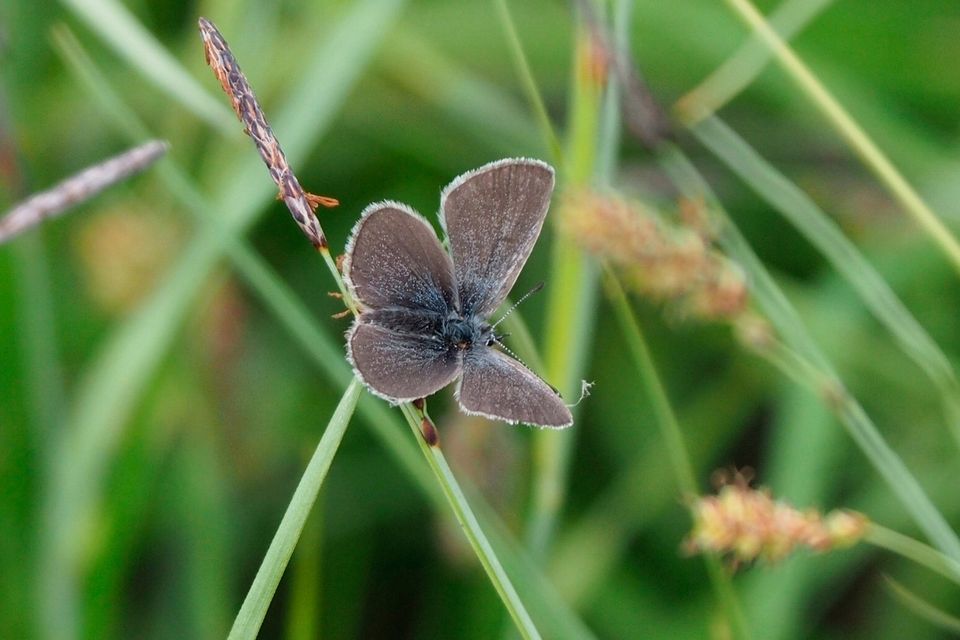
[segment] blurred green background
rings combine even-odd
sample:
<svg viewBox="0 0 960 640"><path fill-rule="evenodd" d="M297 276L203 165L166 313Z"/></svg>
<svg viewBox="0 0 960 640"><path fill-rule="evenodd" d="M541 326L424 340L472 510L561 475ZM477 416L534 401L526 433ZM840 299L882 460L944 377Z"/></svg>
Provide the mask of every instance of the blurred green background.
<svg viewBox="0 0 960 640"><path fill-rule="evenodd" d="M441 187L465 170L507 155L549 158L493 2L369 0L356 2L127 1L128 20L111 2L6 0L0 8L0 131L4 152L0 205L6 206L151 135L171 142L170 160L0 249L0 637L224 637L343 387L317 363L340 358L348 320L330 319L343 305L326 295L334 283L287 213L204 60L196 23L201 14L217 23L255 89L305 189L341 199L339 208L319 213L335 255L364 205L385 198L407 202L433 220ZM413 476L423 465L400 421L369 429L375 410L356 414L263 626L263 638L510 638L509 618L448 511ZM717 635L715 602L701 560L679 550L690 523L644 391L608 304L601 297L584 301L593 320L580 377L596 383L573 428L567 497L543 569L542 586L599 638L697 638ZM638 299L634 304L680 421L704 494L717 467L751 466L759 483L801 507L858 509L885 525L919 537L904 511L817 397L740 348L727 327L684 322ZM798 52L950 226L960 217L960 5L947 0L833 2L793 42ZM681 128L676 139L707 178L855 394L955 528L960 524L955 449L944 427L935 390L813 247ZM960 344L958 276L775 64L721 112L726 121L832 216L955 363ZM937 606L959 614L957 587L902 559L861 548L742 569L733 580L756 638L937 638L945 633L897 603L881 579L887 573ZM632 52L658 100L668 107L720 65L744 41L747 31L727 6L713 0L635 1L629 26ZM523 541L533 479L533 430L465 419L446 390L429 403L454 473L489 503L515 538ZM570 114L577 14L567 2L536 0L509 4L547 109L563 134ZM238 268L231 228L308 310L327 341L312 356ZM611 184L671 208L676 202L650 154L625 135ZM535 338L543 336L552 281L549 223L515 291L545 280L547 291L526 301L521 311ZM546 638L572 629L530 603ZM163 81L165 53L187 71ZM143 36L155 38L158 49L136 49ZM385 447L384 427L400 442Z"/></svg>

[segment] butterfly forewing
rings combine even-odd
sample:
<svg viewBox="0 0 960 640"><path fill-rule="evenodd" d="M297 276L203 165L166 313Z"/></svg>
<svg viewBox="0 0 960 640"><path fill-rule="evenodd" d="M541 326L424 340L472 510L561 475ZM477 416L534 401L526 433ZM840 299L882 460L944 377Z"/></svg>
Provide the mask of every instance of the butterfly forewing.
<svg viewBox="0 0 960 640"><path fill-rule="evenodd" d="M548 427L564 427L572 424L571 412L558 395L542 380L516 360L492 348L485 347L469 354L464 360L462 378L458 392L458 400L464 411L514 423L519 422Z"/></svg>
<svg viewBox="0 0 960 640"><path fill-rule="evenodd" d="M541 161L525 159L509 159L491 163L457 178L444 191L441 197L441 218L448 237L462 313L487 317L501 304L514 284L538 237L547 211L554 184L554 171Z"/></svg>
<svg viewBox="0 0 960 640"><path fill-rule="evenodd" d="M440 244L432 227L420 216L404 205L391 202L373 204L365 210L349 241L344 272L352 294L366 307L375 309L395 307L431 311L445 315L457 299L451 260Z"/></svg>

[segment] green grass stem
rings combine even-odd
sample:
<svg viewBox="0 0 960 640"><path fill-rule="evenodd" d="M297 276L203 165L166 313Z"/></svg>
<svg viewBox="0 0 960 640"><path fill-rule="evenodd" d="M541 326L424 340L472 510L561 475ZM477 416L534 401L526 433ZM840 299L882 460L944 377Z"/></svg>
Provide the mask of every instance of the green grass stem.
<svg viewBox="0 0 960 640"><path fill-rule="evenodd" d="M767 350L764 354L773 354L772 360L786 375L813 390L837 417L877 472L886 482L906 510L937 549L955 560L960 560L960 539L897 454L886 442L873 422L856 399L847 392L826 356L809 335L796 311L734 224L732 220L689 160L677 148L666 145L661 153L660 159L666 171L689 198L703 198L716 218L720 244L727 254L744 268L752 284L751 296L773 326L784 346L783 350Z"/></svg>
<svg viewBox="0 0 960 640"><path fill-rule="evenodd" d="M960 635L960 618L950 614L935 606L917 595L889 576L885 576L886 585L893 595L902 605L930 623L954 635Z"/></svg>
<svg viewBox="0 0 960 640"><path fill-rule="evenodd" d="M941 395L949 433L960 448L960 387L949 359L900 300L883 278L832 220L800 189L763 158L719 118L712 116L703 119L689 130L697 138L796 228L822 253L841 276L848 282L877 320L886 327L905 353L925 372Z"/></svg>
<svg viewBox="0 0 960 640"><path fill-rule="evenodd" d="M595 323L597 291L597 267L569 238L557 234L553 244L546 318L544 357L547 380L558 387L565 398L577 398L588 352L589 336ZM544 430L534 434L531 508L527 524L526 541L534 557L542 560L546 557L558 516L566 499L566 483L576 431L575 427L561 433ZM581 26L574 55L574 81L567 156L567 174L562 177L566 188L586 185L593 180L597 155L597 134L601 127L602 87L586 68L586 62L593 51L587 31Z"/></svg>
<svg viewBox="0 0 960 640"><path fill-rule="evenodd" d="M865 542L899 555L929 569L960 586L960 563L919 541L893 530L871 522L865 537Z"/></svg>
<svg viewBox="0 0 960 640"><path fill-rule="evenodd" d="M612 304L635 366L643 383L670 460L670 464L682 499L691 500L700 493L680 426L641 329L633 313L625 292L614 274L607 269L605 281L609 299ZM704 560L709 578L718 602L731 629L736 637L747 639L752 636L732 584L731 577L715 554L704 554Z"/></svg>
<svg viewBox="0 0 960 640"><path fill-rule="evenodd" d="M420 420L411 404L407 403L400 406L402 411L425 458L438 483L441 487L449 505L475 553L523 638L527 640L541 638L540 634L486 537L463 492L449 467L439 445L431 447L422 437Z"/></svg>
<svg viewBox="0 0 960 640"><path fill-rule="evenodd" d="M546 140L554 163L559 167L563 167L565 163L562 146L554 128L529 63L523 49L523 45L508 7L507 0L493 0L500 21L503 27L514 64L520 76L521 82L535 117L540 127L542 136Z"/></svg>
<svg viewBox="0 0 960 640"><path fill-rule="evenodd" d="M69 9L130 65L164 94L176 100L188 110L222 133L235 136L236 132L232 124L233 117L230 110L208 90L203 87L137 19L123 4L114 0L60 0Z"/></svg>
<svg viewBox="0 0 960 640"><path fill-rule="evenodd" d="M771 27L749 0L725 0L728 4L745 23L759 35L801 90L822 113L838 133L921 228L943 252L955 269L960 273L960 243L942 221L930 208L879 148L812 72Z"/></svg>
<svg viewBox="0 0 960 640"><path fill-rule="evenodd" d="M704 80L700 84L677 101L675 109L682 123L689 127L695 126L700 120L716 113L754 81L767 66L772 57L771 48L755 33ZM790 41L811 22L832 4L834 0L784 0L768 17L769 26L785 41Z"/></svg>
<svg viewBox="0 0 960 640"><path fill-rule="evenodd" d="M230 640L255 640L274 594L291 556L354 411L363 387L359 380L354 379L348 386L331 418L282 518L281 522L239 611L228 636Z"/></svg>

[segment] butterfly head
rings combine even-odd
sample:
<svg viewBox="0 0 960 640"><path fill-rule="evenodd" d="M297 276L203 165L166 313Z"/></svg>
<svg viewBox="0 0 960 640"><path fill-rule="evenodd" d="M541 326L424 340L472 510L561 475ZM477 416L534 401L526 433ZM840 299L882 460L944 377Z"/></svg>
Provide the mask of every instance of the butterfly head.
<svg viewBox="0 0 960 640"><path fill-rule="evenodd" d="M463 316L453 311L444 323L441 330L444 341L449 351L467 351L479 345L489 346L495 343L497 338L490 324L481 320L476 316Z"/></svg>

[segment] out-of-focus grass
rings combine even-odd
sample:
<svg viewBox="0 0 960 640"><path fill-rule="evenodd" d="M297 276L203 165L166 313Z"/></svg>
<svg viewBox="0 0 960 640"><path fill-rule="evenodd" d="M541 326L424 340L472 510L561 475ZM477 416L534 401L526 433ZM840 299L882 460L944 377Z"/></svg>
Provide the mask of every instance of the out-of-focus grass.
<svg viewBox="0 0 960 640"><path fill-rule="evenodd" d="M271 185L231 114L213 124L174 97L188 82L160 89L99 33L71 10L17 0L4 5L3 104L29 189L42 187L129 143L94 97L55 54L50 29L66 21L106 79L153 134L172 141L172 160L0 252L0 593L0 636L31 637L45 629L61 637L225 636L305 464L342 391L332 381L348 374L339 347L345 325L329 318L337 309L324 268L271 197ZM546 156L549 148L529 107L493 3L410 2L392 18L373 3L277 4L207 1L184 13L182 3L124 3L162 52L216 104L224 105L203 63L195 18L207 14L229 35L306 187L342 199L341 209L324 213L323 224L336 251L363 205L382 197L408 201L431 218L439 188L456 174L498 156ZM532 615L548 638L576 629L603 637L705 637L715 608L702 564L676 553L688 522L648 406L606 301L583 299L597 323L569 346L586 354L593 395L582 402L551 548L539 567L517 546L530 501L532 434L506 425L471 425L443 394L430 402L453 472L487 492L466 491L500 559ZM448 511L422 469L404 424L379 401L362 398L357 419L376 430L350 428L324 486L320 568L307 590L283 579L264 623L264 638L292 633L295 609L309 611L324 637L489 637L504 628L503 606L459 540L438 533ZM707 491L711 469L730 464L754 466L759 481L800 505L858 508L903 533L920 535L817 398L738 349L725 330L681 324L637 300L634 305L684 431L700 490ZM960 81L938 61L955 59L957 12L945 3L880 0L865 10L855 3L832 3L795 39L794 48L949 224L958 219L955 194ZM683 133L678 141L705 176L848 386L954 528L960 506L953 482L956 459L931 385L828 262ZM955 274L897 210L773 66L723 109L724 121L829 215L945 356L925 363L940 368L957 365L959 297ZM955 588L929 573L863 548L824 556L800 556L773 570L757 567L733 578L751 626L769 637L938 637L936 629L893 601L879 580L883 571L932 604L954 614ZM633 53L665 105L689 92L746 38L741 24L717 2L694 1L636 4L629 30ZM114 428L109 448L97 447L96 508L71 529L74 610L41 626L35 580L51 532L40 511L44 498L69 499L53 487L48 460L65 454L56 443L69 430L59 397L86 410L91 429ZM144 205L181 232L175 260L142 284L139 312L104 307L79 244L84 230L118 211L134 219ZM508 4L524 51L553 123L569 123L574 17L564 4L537 2ZM516 290L546 279L547 293L523 303L522 314L547 363L545 327L572 320L550 316L548 300L570 295L550 256L554 235L548 227ZM646 153L627 143L610 184L672 208L673 197ZM116 372L95 388L87 382L112 343L115 361L150 365ZM217 223L203 223L171 181L172 169L188 181ZM217 235L253 224L245 241ZM462 456L452 449L469 434L471 445ZM88 466L72 469L85 484Z"/></svg>

